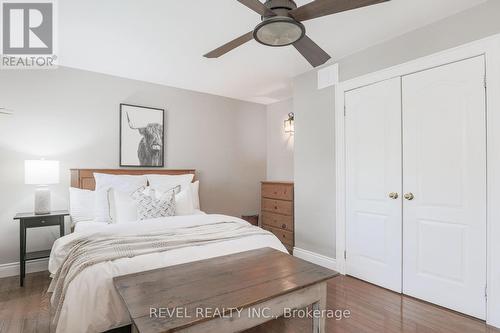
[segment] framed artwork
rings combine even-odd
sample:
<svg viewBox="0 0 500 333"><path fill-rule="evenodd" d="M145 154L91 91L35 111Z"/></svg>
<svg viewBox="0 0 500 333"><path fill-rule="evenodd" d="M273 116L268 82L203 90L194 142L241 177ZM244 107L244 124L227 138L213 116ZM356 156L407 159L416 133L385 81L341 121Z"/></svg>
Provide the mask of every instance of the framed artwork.
<svg viewBox="0 0 500 333"><path fill-rule="evenodd" d="M127 104L120 104L120 167L164 167L164 109L153 108Z"/></svg>

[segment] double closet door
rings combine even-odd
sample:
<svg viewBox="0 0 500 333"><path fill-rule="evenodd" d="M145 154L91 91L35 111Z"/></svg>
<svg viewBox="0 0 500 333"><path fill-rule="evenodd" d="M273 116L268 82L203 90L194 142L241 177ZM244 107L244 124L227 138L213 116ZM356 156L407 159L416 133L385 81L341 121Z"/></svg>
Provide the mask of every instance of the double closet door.
<svg viewBox="0 0 500 333"><path fill-rule="evenodd" d="M346 169L347 173L346 266L348 274L392 290L399 292L483 319L486 311L486 115L484 77L485 73L485 59L481 56L377 83L347 92L345 96L346 110Z"/></svg>

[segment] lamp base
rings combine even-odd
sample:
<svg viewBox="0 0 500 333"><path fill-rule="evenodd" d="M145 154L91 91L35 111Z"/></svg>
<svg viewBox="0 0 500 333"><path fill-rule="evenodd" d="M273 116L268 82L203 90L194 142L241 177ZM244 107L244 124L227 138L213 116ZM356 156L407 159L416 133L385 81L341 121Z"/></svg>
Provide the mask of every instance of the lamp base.
<svg viewBox="0 0 500 333"><path fill-rule="evenodd" d="M36 188L35 193L35 207L34 212L36 215L40 215L49 214L51 211L51 194L49 189L48 186L40 186Z"/></svg>

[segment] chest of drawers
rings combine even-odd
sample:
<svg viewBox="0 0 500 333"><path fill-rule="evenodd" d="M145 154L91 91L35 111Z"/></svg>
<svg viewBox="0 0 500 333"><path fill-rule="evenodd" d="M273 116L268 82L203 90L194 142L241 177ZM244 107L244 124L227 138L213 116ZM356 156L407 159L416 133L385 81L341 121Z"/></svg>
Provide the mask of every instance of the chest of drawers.
<svg viewBox="0 0 500 333"><path fill-rule="evenodd" d="M291 254L294 246L294 184L291 182L278 182L266 181L261 183L261 227L275 234L285 246Z"/></svg>

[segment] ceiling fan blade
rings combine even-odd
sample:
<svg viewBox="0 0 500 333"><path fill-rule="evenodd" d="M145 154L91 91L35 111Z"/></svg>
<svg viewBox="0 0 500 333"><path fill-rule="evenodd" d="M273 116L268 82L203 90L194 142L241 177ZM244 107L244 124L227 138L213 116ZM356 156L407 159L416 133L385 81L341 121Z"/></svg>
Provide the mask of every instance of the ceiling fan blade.
<svg viewBox="0 0 500 333"><path fill-rule="evenodd" d="M312 2L290 11L289 14L298 21L303 21L312 19L341 12L390 1L391 0L316 0Z"/></svg>
<svg viewBox="0 0 500 333"><path fill-rule="evenodd" d="M214 50L204 55L204 57L209 58L217 58L236 48L253 39L253 31L251 31L233 40Z"/></svg>
<svg viewBox="0 0 500 333"><path fill-rule="evenodd" d="M276 15L273 11L266 7L263 3L258 0L238 0L240 3L251 9L256 12L262 16L274 16Z"/></svg>
<svg viewBox="0 0 500 333"><path fill-rule="evenodd" d="M13 110L7 109L9 108L1 107L0 108L0 114L11 115L13 115Z"/></svg>
<svg viewBox="0 0 500 333"><path fill-rule="evenodd" d="M304 36L303 38L293 44L293 45L306 59L314 68L321 65L328 61L331 57L313 41L307 36Z"/></svg>

